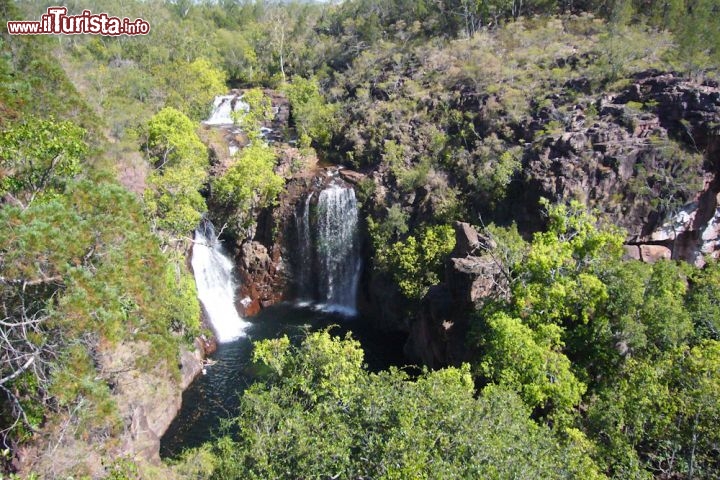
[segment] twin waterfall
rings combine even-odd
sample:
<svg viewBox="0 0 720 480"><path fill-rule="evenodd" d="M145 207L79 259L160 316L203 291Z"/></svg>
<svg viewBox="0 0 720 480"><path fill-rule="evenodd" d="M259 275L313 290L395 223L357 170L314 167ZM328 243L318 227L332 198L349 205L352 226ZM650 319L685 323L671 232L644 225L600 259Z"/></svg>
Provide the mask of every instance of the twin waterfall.
<svg viewBox="0 0 720 480"><path fill-rule="evenodd" d="M356 314L356 296L360 270L360 254L358 234L358 208L353 188L333 186L321 192L318 201L318 231L317 247L320 266L319 275L320 300L331 309L337 309L349 314Z"/></svg>
<svg viewBox="0 0 720 480"><path fill-rule="evenodd" d="M292 254L295 259L293 270L297 299L302 302L316 304L320 309L350 315L356 315L356 296L361 266L358 227L358 207L353 188L332 184L317 195L313 192L297 204L295 219L296 242L292 247ZM229 342L243 336L248 323L239 316L235 304L235 293L237 289L233 274L233 261L226 253L217 239L212 223L204 221L196 231L192 255L192 264L199 297L220 343Z"/></svg>
<svg viewBox="0 0 720 480"><path fill-rule="evenodd" d="M216 237L213 225L209 222L205 221L196 231L192 254L192 264L199 298L205 310L215 332L217 340L222 343L232 341L244 335L244 330L249 325L240 318L235 305L235 295L236 285L233 278L233 261L225 252Z"/></svg>
<svg viewBox="0 0 720 480"><path fill-rule="evenodd" d="M311 214L313 192L303 202L299 202L295 217L298 246L296 258L295 279L299 300L318 303L321 308L349 315L356 315L356 296L361 266L358 227L358 207L353 188L336 185L331 185L320 192L314 210Z"/></svg>

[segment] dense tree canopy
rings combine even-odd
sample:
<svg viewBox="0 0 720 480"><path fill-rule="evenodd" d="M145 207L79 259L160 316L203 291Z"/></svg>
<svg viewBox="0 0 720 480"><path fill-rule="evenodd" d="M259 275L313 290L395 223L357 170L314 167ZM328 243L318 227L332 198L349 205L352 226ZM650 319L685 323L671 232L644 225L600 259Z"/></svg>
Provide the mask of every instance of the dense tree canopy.
<svg viewBox="0 0 720 480"><path fill-rule="evenodd" d="M477 399L468 365L425 373L413 379L397 368L374 375L363 368L363 352L354 339L333 337L326 331L309 334L299 346L292 346L287 338L257 342L253 357L267 368L267 379L251 387L243 396L239 414L230 425L239 432L235 440L229 436L219 439L204 462L212 472L211 478L233 479L248 478L356 478L410 479L425 478L511 478L516 476L546 478L603 478L585 452L579 437L558 441L549 430L532 422L528 410L511 390L501 387L486 388ZM197 452L189 452L187 458L197 458Z"/></svg>
<svg viewBox="0 0 720 480"><path fill-rule="evenodd" d="M205 182L209 165L207 150L197 135L196 127L190 119L181 112L171 107L167 107L159 112L150 120L147 130L147 151L154 168L148 179L149 187L145 194L146 206L152 216L157 218L159 227L175 234L189 234L199 225L202 215L206 210L205 201L199 192Z"/></svg>

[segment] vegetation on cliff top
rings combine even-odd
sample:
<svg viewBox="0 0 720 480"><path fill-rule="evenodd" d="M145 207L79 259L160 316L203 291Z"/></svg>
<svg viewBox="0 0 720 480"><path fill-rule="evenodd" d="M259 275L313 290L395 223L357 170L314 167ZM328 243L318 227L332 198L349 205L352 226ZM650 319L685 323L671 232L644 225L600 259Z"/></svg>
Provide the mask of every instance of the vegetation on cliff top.
<svg viewBox="0 0 720 480"><path fill-rule="evenodd" d="M76 437L99 446L126 430L113 394L116 372L104 370L101 359L122 344L146 344L148 354L127 364L125 368L151 371L170 378L177 378L179 345L198 333L200 311L194 286L181 258L161 250L161 241L152 231L140 200L117 183L103 155L102 124L74 89L52 55L52 40L43 38L11 38L4 35L0 39L0 110L4 111L0 136L0 223L4 229L0 244L0 364L0 441L3 450L15 453L17 446L31 439L40 444L54 439L56 449L63 437ZM19 16L5 1L1 9L11 18ZM0 467L4 472L12 457L5 454Z"/></svg>

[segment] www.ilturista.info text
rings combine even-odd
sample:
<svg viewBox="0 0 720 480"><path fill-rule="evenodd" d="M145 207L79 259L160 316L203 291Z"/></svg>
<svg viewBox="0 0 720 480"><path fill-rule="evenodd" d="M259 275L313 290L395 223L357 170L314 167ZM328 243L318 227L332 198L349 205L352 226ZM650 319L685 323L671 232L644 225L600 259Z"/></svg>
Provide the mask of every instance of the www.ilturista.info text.
<svg viewBox="0 0 720 480"><path fill-rule="evenodd" d="M149 23L140 18L133 20L111 16L106 13L94 14L89 10L84 10L80 15L67 15L67 7L49 7L46 14L42 15L40 21L7 21L7 32L12 35L68 34L91 34L108 36L129 35L147 35L151 29Z"/></svg>

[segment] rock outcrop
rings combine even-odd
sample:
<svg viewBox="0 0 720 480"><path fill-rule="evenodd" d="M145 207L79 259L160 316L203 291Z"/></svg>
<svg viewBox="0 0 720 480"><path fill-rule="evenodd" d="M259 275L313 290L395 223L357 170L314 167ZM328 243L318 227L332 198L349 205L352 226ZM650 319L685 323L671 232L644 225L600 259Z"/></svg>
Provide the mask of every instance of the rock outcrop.
<svg viewBox="0 0 720 480"><path fill-rule="evenodd" d="M273 248L273 257L269 253L267 247L258 241L246 241L240 247L236 263L239 267L240 277L240 283L237 308L241 316L251 316L256 314L263 308L282 300L285 281L284 274L285 267L278 248Z"/></svg>
<svg viewBox="0 0 720 480"><path fill-rule="evenodd" d="M548 122L561 120L562 126L559 132L544 133L545 139L527 138L535 144L526 150L523 178L510 200L528 207L541 196L553 199L578 199L606 213L614 222L628 231L627 244L639 247L646 255L632 254L633 258L649 261L667 257L702 264L704 255L718 256L720 213L718 205L720 158L720 89L714 83L696 84L673 75L649 72L637 77L630 87L616 95L607 95L590 104L576 104L569 114L551 106L541 110L527 131L537 137Z"/></svg>
<svg viewBox="0 0 720 480"><path fill-rule="evenodd" d="M97 349L98 373L106 378L111 390L111 398L117 408L120 432L115 435L89 429L81 436L76 436L77 426L81 420L83 412L76 410L63 417L60 424L46 427L47 436L35 442L30 450L26 449L18 454L20 473L37 472L44 478L65 478L71 473L79 473L85 478L106 478L107 459L127 458L133 460L143 469L149 464L158 471L165 470L159 457L160 439L180 409L183 391L202 370L203 361L201 351L180 350L180 376L175 378L164 364L148 366L142 365L142 359L148 357L150 345L146 342L132 342Z"/></svg>
<svg viewBox="0 0 720 480"><path fill-rule="evenodd" d="M445 274L445 282L431 288L422 301L418 318L411 323L409 335L405 348L406 355L431 367L437 367L459 363L467 358L468 350L465 343L471 315L477 304L490 297L504 295L507 289L507 283L503 266L491 253L494 244L491 240L479 235L471 225L456 221L455 226L456 246L446 263Z"/></svg>

